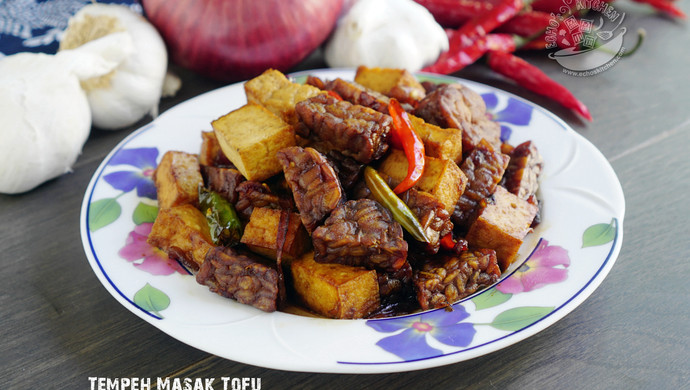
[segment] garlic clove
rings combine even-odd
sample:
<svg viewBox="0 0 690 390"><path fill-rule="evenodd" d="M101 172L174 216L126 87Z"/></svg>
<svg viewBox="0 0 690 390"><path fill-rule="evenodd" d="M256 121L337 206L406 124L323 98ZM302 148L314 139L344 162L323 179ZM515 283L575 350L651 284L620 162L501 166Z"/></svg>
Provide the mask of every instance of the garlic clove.
<svg viewBox="0 0 690 390"><path fill-rule="evenodd" d="M88 102L77 77L51 55L35 53L20 53L0 59L0 117L4 119L0 131L0 193L15 194L26 192L46 181L70 171L71 167L75 162L89 134L91 126L91 117Z"/></svg>
<svg viewBox="0 0 690 390"><path fill-rule="evenodd" d="M78 77L80 81L95 80L102 76L107 77L108 74L116 69L134 50L131 35L127 32L117 32L89 42L74 49L60 51L55 55L56 61L61 61L63 66L76 76Z"/></svg>
<svg viewBox="0 0 690 390"><path fill-rule="evenodd" d="M362 65L373 67L386 67L403 68L414 72L435 61L442 52L448 50L448 39L444 30L435 20L426 8L411 0L360 0L355 2L339 22L331 37L325 46L324 52L326 63L331 67L355 67Z"/></svg>
<svg viewBox="0 0 690 390"><path fill-rule="evenodd" d="M167 67L167 53L164 42L154 27L143 17L125 6L112 4L100 4L96 3L87 5L71 18L60 45L60 51L69 50L117 33L126 32L131 36L133 51L110 73L102 77L83 80L82 86L86 92L92 114L93 126L103 129L118 129L132 125L148 114L157 112L158 104L160 100L163 82Z"/></svg>

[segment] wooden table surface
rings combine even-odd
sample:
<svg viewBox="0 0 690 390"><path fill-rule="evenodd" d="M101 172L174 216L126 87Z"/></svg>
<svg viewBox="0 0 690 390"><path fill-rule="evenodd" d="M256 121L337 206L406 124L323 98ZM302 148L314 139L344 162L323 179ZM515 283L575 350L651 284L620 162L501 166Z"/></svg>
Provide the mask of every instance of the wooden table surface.
<svg viewBox="0 0 690 390"><path fill-rule="evenodd" d="M524 97L554 112L600 149L616 171L626 196L623 248L610 274L587 300L561 320L540 333L504 349L467 361L430 369L402 373L361 375L288 372L252 366L216 357L175 340L126 310L102 286L87 262L79 232L80 207L88 182L107 153L132 131L151 120L147 118L131 128L113 132L93 130L72 172L23 195L0 196L0 389L90 389L89 377L192 378L246 377L261 378L262 389L445 388L482 389L669 389L690 388L690 242L688 219L690 215L690 75L690 39L687 24L652 14L644 7L621 1L618 9L625 12L628 31L644 28L648 37L638 52L595 77L575 77L564 74L559 64L539 52L523 56L573 91L591 110L595 121L587 124L553 102L511 84L478 64L455 75L494 86ZM178 96L161 101L161 112L189 98L224 85L176 68L184 83ZM306 69L325 66L317 53L297 68ZM687 13L690 9L687 2L678 2ZM218 378L214 388L223 388Z"/></svg>

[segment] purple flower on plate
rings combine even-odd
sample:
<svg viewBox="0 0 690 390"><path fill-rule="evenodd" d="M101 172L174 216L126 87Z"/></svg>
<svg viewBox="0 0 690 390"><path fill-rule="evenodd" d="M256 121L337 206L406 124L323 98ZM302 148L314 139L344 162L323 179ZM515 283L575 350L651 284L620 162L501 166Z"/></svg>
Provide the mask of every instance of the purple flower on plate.
<svg viewBox="0 0 690 390"><path fill-rule="evenodd" d="M499 283L495 288L503 293L512 294L531 291L549 284L561 282L567 278L567 268L570 264L570 260L567 252L564 248L557 246L550 246L547 240L542 239L527 261L511 275Z"/></svg>
<svg viewBox="0 0 690 390"><path fill-rule="evenodd" d="M157 165L157 158L159 153L157 148L137 148L135 149L122 149L115 154L107 164L111 166L118 165L127 165L138 169L136 170L125 170L113 172L106 175L102 178L109 184L116 189L126 192L131 191L136 188L138 197L144 197L156 200L156 189L152 177Z"/></svg>
<svg viewBox="0 0 690 390"><path fill-rule="evenodd" d="M499 122L501 125L501 141L505 142L510 138L512 131L510 127L504 124L510 124L520 126L525 126L529 124L531 120L532 110L532 106L517 99L509 97L505 108L500 111L495 111L498 104L498 97L494 92L481 95L486 105L488 117L492 120Z"/></svg>
<svg viewBox="0 0 690 390"><path fill-rule="evenodd" d="M394 335L383 338L375 344L387 351L396 355L406 361L427 358L442 355L442 351L428 344L431 339L450 346L465 347L471 343L476 332L472 323L461 322L470 316L461 305L456 305L451 312L442 309L426 312L418 315L396 318L377 320L368 320L366 324L379 332L388 333L399 332Z"/></svg>
<svg viewBox="0 0 690 390"><path fill-rule="evenodd" d="M169 275L175 272L182 274L189 274L177 261L169 258L163 251L149 245L146 241L153 225L152 223L143 223L134 227L134 230L130 232L126 240L125 246L118 252L119 256L130 262L133 262L134 266L141 270L149 273L153 275ZM136 261L142 259L144 260Z"/></svg>

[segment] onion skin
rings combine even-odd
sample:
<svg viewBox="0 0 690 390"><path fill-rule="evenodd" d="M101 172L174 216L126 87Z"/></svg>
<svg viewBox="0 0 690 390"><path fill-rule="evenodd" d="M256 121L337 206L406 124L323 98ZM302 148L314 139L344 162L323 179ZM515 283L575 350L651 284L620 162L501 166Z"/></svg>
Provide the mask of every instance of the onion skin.
<svg viewBox="0 0 690 390"><path fill-rule="evenodd" d="M142 4L147 18L159 31L167 45L169 54L173 62L207 77L223 81L237 81L257 76L267 69L272 68L285 72L304 59L324 42L334 28L343 5L343 0L283 0L279 1L259 0L143 0Z"/></svg>

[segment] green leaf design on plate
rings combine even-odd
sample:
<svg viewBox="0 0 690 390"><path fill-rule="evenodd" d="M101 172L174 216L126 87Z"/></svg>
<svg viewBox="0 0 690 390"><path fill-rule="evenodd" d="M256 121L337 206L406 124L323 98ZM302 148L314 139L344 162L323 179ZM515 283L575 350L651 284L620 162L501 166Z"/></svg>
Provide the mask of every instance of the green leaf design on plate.
<svg viewBox="0 0 690 390"><path fill-rule="evenodd" d="M136 225L149 222L149 223L153 223L157 217L158 211L158 207L139 202L134 211L133 216L133 220Z"/></svg>
<svg viewBox="0 0 690 390"><path fill-rule="evenodd" d="M145 310L155 314L159 317L164 318L158 313L168 307L170 303L170 298L163 292L147 283L146 285L136 292L134 296L134 303Z"/></svg>
<svg viewBox="0 0 690 390"><path fill-rule="evenodd" d="M593 225L586 229L583 234L583 242L582 246L583 248L607 244L614 239L616 232L616 221L614 217L609 224L602 223Z"/></svg>
<svg viewBox="0 0 690 390"><path fill-rule="evenodd" d="M488 291L483 293L472 299L472 302L475 304L476 310L481 310L493 307L501 304L507 301L511 298L513 294L508 293L508 294L500 292L496 288L492 288L492 289Z"/></svg>
<svg viewBox="0 0 690 390"><path fill-rule="evenodd" d="M88 218L89 230L93 232L108 225L118 219L121 214L121 207L116 198L106 198L91 203Z"/></svg>
<svg viewBox="0 0 690 390"><path fill-rule="evenodd" d="M516 331L530 325L539 320L554 310L554 307L543 307L525 306L523 307L518 307L504 311L496 317L490 325L495 328L507 331Z"/></svg>

